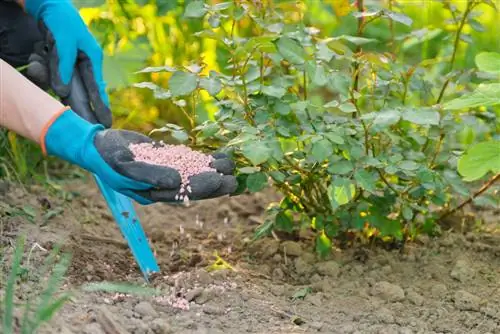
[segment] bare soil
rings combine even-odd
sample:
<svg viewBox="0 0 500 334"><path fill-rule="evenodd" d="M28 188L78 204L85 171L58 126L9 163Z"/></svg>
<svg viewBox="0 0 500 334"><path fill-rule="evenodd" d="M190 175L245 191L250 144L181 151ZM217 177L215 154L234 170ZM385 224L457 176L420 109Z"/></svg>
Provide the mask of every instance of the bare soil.
<svg viewBox="0 0 500 334"><path fill-rule="evenodd" d="M385 333L500 333L500 234L497 213L489 213L488 224L477 226L457 221L439 238L420 237L418 241L407 245L403 252L368 245L335 251L328 259L320 260L316 256L307 235L301 240L281 240L269 238L251 242L254 230L263 221L266 205L279 197L271 192L192 203L190 207L160 204L137 208L143 225L155 251L162 271L150 284L163 292L151 298L111 293L83 292L80 288L84 283L105 281L143 283L141 275L97 188L92 184L78 181L51 195L42 187L26 189L14 186L0 186L0 242L11 252L14 238L22 232L28 235L29 263L24 266L29 270L36 270L55 244L62 243L64 250L72 253L72 263L64 289L75 291L75 296L40 333L83 333L87 334L114 333L154 334L169 333L187 334L192 333ZM209 270L216 263L218 254L232 269ZM30 280L22 284L22 293L30 294Z"/></svg>

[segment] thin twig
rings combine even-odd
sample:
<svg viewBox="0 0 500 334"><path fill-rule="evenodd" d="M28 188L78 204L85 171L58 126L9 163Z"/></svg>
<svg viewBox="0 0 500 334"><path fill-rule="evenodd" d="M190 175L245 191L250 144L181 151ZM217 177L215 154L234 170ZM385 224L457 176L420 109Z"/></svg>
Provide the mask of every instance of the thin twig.
<svg viewBox="0 0 500 334"><path fill-rule="evenodd" d="M488 189L496 182L500 179L500 173L498 173L491 178L477 191L470 197L459 205L453 209L448 211L442 215L438 218L438 221L442 221L445 218L452 214L461 209L466 205L470 203L477 197L483 193Z"/></svg>
<svg viewBox="0 0 500 334"><path fill-rule="evenodd" d="M399 195L399 193L387 180L383 174L380 170L381 169L376 168L376 170L378 173L382 181L397 195Z"/></svg>
<svg viewBox="0 0 500 334"><path fill-rule="evenodd" d="M472 5L468 0L466 10L465 10L462 18L461 19L455 38L453 51L452 56L450 61L449 74L453 70L455 62L458 49L458 45L460 40L460 36L463 29L467 20L467 18L471 10L473 9L474 5ZM440 92L438 97L437 104L439 104L444 96L445 91L451 79L452 78L447 78Z"/></svg>

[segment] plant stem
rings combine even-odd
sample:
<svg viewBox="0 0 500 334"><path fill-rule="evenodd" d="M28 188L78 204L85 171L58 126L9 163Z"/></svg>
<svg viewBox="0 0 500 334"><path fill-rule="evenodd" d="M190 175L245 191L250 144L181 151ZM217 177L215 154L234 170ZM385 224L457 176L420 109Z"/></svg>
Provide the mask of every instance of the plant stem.
<svg viewBox="0 0 500 334"><path fill-rule="evenodd" d="M500 173L497 173L485 183L484 182L483 186L470 197L459 205L451 210L448 211L442 215L438 218L438 221L442 221L445 218L452 214L461 209L466 205L470 203L477 197L483 193L499 180L500 180Z"/></svg>
<svg viewBox="0 0 500 334"><path fill-rule="evenodd" d="M394 53L395 45L395 34L393 21L391 18L389 21L389 26L391 37L391 52ZM389 2L389 10L392 11L393 7L393 0L388 0Z"/></svg>
<svg viewBox="0 0 500 334"><path fill-rule="evenodd" d="M429 168L432 169L435 167L434 165L438 155L441 149L445 136L446 135L442 132L441 131L440 135L436 148L436 149L429 165Z"/></svg>
<svg viewBox="0 0 500 334"><path fill-rule="evenodd" d="M376 170L378 173L381 179L388 187L391 190L397 195L401 195L400 194L387 180L383 174L378 167Z"/></svg>
<svg viewBox="0 0 500 334"><path fill-rule="evenodd" d="M353 65L353 74L354 76L352 90L357 92L358 91L359 83L359 63L356 61ZM362 37L364 28L364 17L360 16L358 19L357 37ZM358 11L362 13L364 10L363 0L357 0L357 7ZM361 47L358 45L356 48L356 54L362 51ZM356 114L353 114L353 118L356 118L360 116L357 112ZM355 100L351 101L356 105Z"/></svg>
<svg viewBox="0 0 500 334"><path fill-rule="evenodd" d="M449 74L453 70L455 63L461 33L465 25L467 18L474 6L471 1L467 1L467 6L462 17L458 28L456 33L452 55L450 62L449 69ZM439 104L444 96L444 94L451 79L447 78L440 92L437 100L437 104Z"/></svg>

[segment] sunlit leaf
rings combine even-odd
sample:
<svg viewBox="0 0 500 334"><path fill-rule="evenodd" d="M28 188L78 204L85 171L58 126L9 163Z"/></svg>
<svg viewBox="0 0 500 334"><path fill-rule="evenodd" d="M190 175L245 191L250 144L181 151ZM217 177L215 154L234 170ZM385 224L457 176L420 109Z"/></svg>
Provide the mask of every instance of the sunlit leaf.
<svg viewBox="0 0 500 334"><path fill-rule="evenodd" d="M326 235L324 231L320 231L322 232L318 234L316 238L316 250L321 256L325 256L331 251L332 247L332 242L328 236Z"/></svg>
<svg viewBox="0 0 500 334"><path fill-rule="evenodd" d="M477 55L475 59L476 64L481 71L495 73L500 73L500 53L494 52L482 52Z"/></svg>
<svg viewBox="0 0 500 334"><path fill-rule="evenodd" d="M176 70L175 68L168 66L159 66L157 67L147 67L139 71L135 72L136 73L149 73L166 72L175 72Z"/></svg>
<svg viewBox="0 0 500 334"><path fill-rule="evenodd" d="M329 140L325 139L322 139L318 141L314 143L313 142L311 153L312 155L316 160L320 162L325 160L333 154L333 148L332 144Z"/></svg>
<svg viewBox="0 0 500 334"><path fill-rule="evenodd" d="M377 179L374 174L364 169L360 169L362 170L357 170L354 175L354 178L359 186L363 189L367 191L372 192L376 190L376 183Z"/></svg>
<svg viewBox="0 0 500 334"><path fill-rule="evenodd" d="M272 149L263 142L253 142L245 144L242 148L242 153L246 158L250 160L251 163L255 165L259 165L265 162L270 158L272 153Z"/></svg>
<svg viewBox="0 0 500 334"><path fill-rule="evenodd" d="M384 10L384 16L386 16L393 20L394 21L398 22L407 26L411 26L413 22L413 20L408 16L402 13L393 12L388 10Z"/></svg>
<svg viewBox="0 0 500 334"><path fill-rule="evenodd" d="M174 97L182 96L187 95L193 92L196 88L198 83L196 74L178 71L176 71L169 80L169 85L170 91Z"/></svg>
<svg viewBox="0 0 500 334"><path fill-rule="evenodd" d="M363 45L371 43L375 43L379 41L378 40L371 38L367 38L354 36L346 35L342 35L331 39L334 40L344 40L352 43L356 45Z"/></svg>
<svg viewBox="0 0 500 334"><path fill-rule="evenodd" d="M336 178L328 188L328 196L333 210L337 210L339 207L348 203L353 199L356 194L356 190L355 186L349 179L341 178Z"/></svg>
<svg viewBox="0 0 500 334"><path fill-rule="evenodd" d="M458 171L463 177L465 181L472 181L480 179L489 172L498 173L500 172L500 141L496 140L491 140L477 144L468 149L467 153L460 158L458 162Z"/></svg>
<svg viewBox="0 0 500 334"><path fill-rule="evenodd" d="M284 36L279 38L276 42L277 47L279 52L285 59L294 64L298 64L299 65L304 64L308 56L305 50L299 42L295 40Z"/></svg>
<svg viewBox="0 0 500 334"><path fill-rule="evenodd" d="M194 0L187 5L184 13L184 17L189 18L200 18L204 16L207 12L207 9L205 5L204 1L198 0Z"/></svg>
<svg viewBox="0 0 500 334"><path fill-rule="evenodd" d="M222 85L221 81L217 78L201 78L200 81L200 87L208 91L211 96L216 96L222 89Z"/></svg>
<svg viewBox="0 0 500 334"><path fill-rule="evenodd" d="M266 95L278 98L282 98L286 93L286 91L283 87L269 86L263 86L262 89L262 93L266 94Z"/></svg>
<svg viewBox="0 0 500 334"><path fill-rule="evenodd" d="M443 105L444 109L452 110L461 109L472 108L484 106L491 106L500 104L500 83L490 83L488 84L481 84L471 93L465 95L453 100L449 101Z"/></svg>
<svg viewBox="0 0 500 334"><path fill-rule="evenodd" d="M411 108L403 111L402 114L402 118L407 121L417 124L422 125L438 125L440 120L440 116L439 112L430 110L426 110Z"/></svg>

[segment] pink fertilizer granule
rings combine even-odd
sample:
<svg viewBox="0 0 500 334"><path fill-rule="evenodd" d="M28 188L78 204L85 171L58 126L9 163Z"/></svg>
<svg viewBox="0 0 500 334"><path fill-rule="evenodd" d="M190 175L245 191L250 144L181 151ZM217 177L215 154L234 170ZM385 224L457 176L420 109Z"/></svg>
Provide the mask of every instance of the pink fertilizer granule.
<svg viewBox="0 0 500 334"><path fill-rule="evenodd" d="M160 146L154 143L129 144L129 148L134 156L134 160L168 167L175 169L180 173L182 182L179 193L176 197L176 200L189 201L188 193L191 193L191 188L189 184L189 177L205 172L216 172L216 169L210 167L210 163L215 159L211 156L195 151L188 147L183 145L170 145L160 142Z"/></svg>

